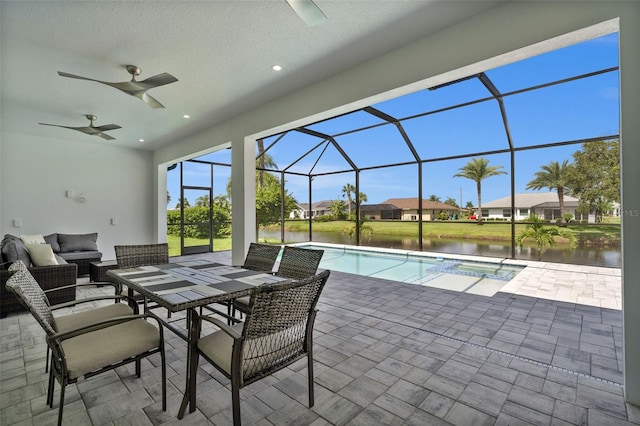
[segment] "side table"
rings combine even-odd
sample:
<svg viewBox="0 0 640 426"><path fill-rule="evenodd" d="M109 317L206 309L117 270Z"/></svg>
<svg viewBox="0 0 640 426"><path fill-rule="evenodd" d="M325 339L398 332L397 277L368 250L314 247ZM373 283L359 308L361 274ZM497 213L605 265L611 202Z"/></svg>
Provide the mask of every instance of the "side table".
<svg viewBox="0 0 640 426"><path fill-rule="evenodd" d="M104 260L106 261L95 262L91 262L89 266L90 276L90 282L110 282L110 280L106 274L108 270L117 269L118 267L116 260Z"/></svg>

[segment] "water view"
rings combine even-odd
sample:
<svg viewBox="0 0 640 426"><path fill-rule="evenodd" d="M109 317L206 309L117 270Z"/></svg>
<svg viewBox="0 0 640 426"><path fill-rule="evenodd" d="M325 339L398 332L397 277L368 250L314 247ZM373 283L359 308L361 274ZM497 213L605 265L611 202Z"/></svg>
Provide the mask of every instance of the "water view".
<svg viewBox="0 0 640 426"><path fill-rule="evenodd" d="M572 250L565 247L552 247L546 250L542 257L542 261L619 268L621 267L621 251L619 247L586 246L580 245ZM445 253L486 256L487 257L511 258L511 246L501 241L481 241L428 239L424 238L422 250ZM419 250L418 238L404 238L373 234L370 239L363 239L360 244L364 246L410 250ZM355 240L343 233L313 231L313 241L337 244L351 245L355 244ZM309 232L285 231L285 243L307 242L309 238ZM526 246L521 250L516 248L516 259L537 261L535 249ZM280 231L265 230L261 229L259 233L259 240L262 241L266 239L271 241L280 239Z"/></svg>

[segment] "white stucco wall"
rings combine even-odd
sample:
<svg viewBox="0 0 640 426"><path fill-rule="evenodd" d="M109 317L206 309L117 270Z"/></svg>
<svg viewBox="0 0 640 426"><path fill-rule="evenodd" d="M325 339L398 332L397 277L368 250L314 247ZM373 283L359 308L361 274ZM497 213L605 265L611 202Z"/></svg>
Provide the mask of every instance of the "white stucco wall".
<svg viewBox="0 0 640 426"><path fill-rule="evenodd" d="M88 233L98 232L98 249L103 252L103 260L116 258L112 247L116 244L126 244L152 242L155 237L152 227L152 171L152 154L144 151L119 148L105 144L84 143L51 138L47 139L2 132L1 186L2 210L0 232L13 234ZM14 218L22 221L22 227L14 227ZM73 191L75 198L66 198L66 191ZM84 203L78 199L81 195L87 199ZM112 217L116 222L115 226L111 224Z"/></svg>

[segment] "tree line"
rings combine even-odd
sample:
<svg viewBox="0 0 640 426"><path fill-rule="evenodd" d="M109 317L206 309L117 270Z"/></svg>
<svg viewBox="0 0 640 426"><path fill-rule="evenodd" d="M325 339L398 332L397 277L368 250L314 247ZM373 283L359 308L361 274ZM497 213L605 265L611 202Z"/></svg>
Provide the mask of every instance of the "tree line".
<svg viewBox="0 0 640 426"><path fill-rule="evenodd" d="M572 154L573 162L565 158L562 162L551 161L547 164L540 166L540 170L534 174L534 178L525 185L527 190L548 189L557 193L562 223L566 223L570 217L565 213L564 200L565 195L572 196L579 199L578 211L585 214L594 214L597 222L602 222L604 213L612 209L613 203L620 202L620 153L618 140L596 141L583 144L581 149ZM477 222L482 224L482 181L490 177L505 174L502 166L490 166L488 158L473 158L464 166L460 168L454 177L461 177L473 180L476 184L478 208Z"/></svg>

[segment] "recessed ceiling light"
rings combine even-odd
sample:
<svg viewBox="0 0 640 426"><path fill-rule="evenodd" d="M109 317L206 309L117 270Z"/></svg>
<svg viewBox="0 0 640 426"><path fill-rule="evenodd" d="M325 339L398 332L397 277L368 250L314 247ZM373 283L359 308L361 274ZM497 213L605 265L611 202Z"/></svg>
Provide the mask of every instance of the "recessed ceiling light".
<svg viewBox="0 0 640 426"><path fill-rule="evenodd" d="M191 115L185 114L184 113L183 118L187 119L191 117L189 116Z"/></svg>
<svg viewBox="0 0 640 426"><path fill-rule="evenodd" d="M140 143L144 142L144 139L139 139L139 142L142 142Z"/></svg>
<svg viewBox="0 0 640 426"><path fill-rule="evenodd" d="M279 65L273 65L272 68L274 71L278 71L282 70L282 67Z"/></svg>

